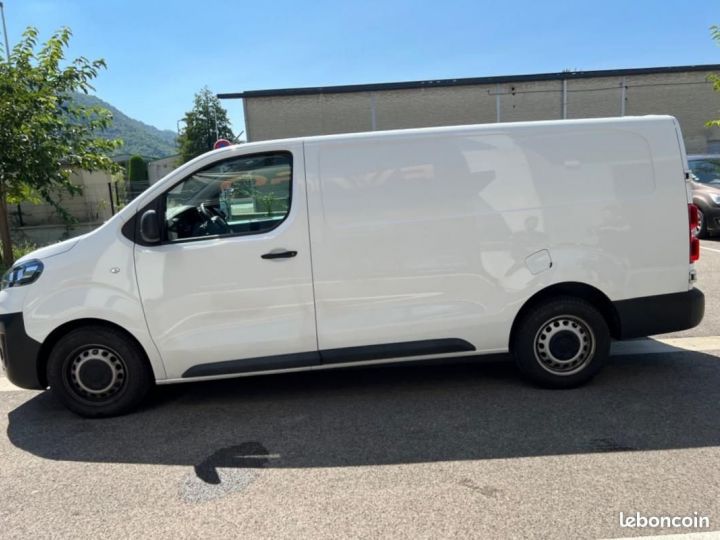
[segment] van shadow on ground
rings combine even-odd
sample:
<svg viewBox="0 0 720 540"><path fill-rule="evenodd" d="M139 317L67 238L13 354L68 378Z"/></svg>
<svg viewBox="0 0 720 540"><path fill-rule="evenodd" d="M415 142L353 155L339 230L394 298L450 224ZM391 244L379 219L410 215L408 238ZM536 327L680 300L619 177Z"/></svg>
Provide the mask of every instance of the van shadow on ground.
<svg viewBox="0 0 720 540"><path fill-rule="evenodd" d="M579 389L560 391L538 389L519 381L511 363L502 361L383 367L251 378L159 388L145 410L120 418L96 420L79 419L56 404L47 393L39 394L9 413L8 437L16 447L43 458L69 461L193 465L198 477L209 483L217 483L217 467L328 467L507 458L618 451L635 451L720 446L720 360L703 353L676 352L656 355L615 357L593 384Z"/></svg>

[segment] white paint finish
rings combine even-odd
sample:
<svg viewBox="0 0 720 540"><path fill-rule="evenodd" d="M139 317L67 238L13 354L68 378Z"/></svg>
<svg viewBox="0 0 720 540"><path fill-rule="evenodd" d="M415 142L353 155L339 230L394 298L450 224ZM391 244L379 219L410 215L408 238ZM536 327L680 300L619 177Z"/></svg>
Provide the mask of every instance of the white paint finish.
<svg viewBox="0 0 720 540"><path fill-rule="evenodd" d="M85 235L69 239L37 249L31 253L27 254L16 261L16 264L25 262L25 261L33 259L46 259L66 252L72 249Z"/></svg>
<svg viewBox="0 0 720 540"><path fill-rule="evenodd" d="M363 361L355 361L344 363L322 364L313 365L305 367L282 369L270 369L266 371L261 371L204 377L199 377L168 379L160 384L171 384L178 383L195 382L203 380L217 380L265 375L287 373L314 371L319 371L380 365L387 364L395 364L408 363L441 358L444 360L476 356L478 354L474 352L464 352L462 353L456 353L437 355L425 355L413 357L405 357L390 359L373 360ZM500 354L507 352L502 350L495 351L485 351L485 354L497 353Z"/></svg>
<svg viewBox="0 0 720 540"><path fill-rule="evenodd" d="M157 379L166 377L164 365L148 331L139 297L135 276L133 254L133 243L121 235L122 219L117 216L101 227L82 237L72 249L43 259L44 269L42 276L34 284L7 291L10 295L21 291L25 298L23 309L25 328L29 336L42 343L53 330L70 321L90 318L103 320L119 325L135 337L147 353ZM115 273L110 272L113 267L120 269Z"/></svg>
<svg viewBox="0 0 720 540"><path fill-rule="evenodd" d="M648 338L625 341L613 341L611 345L611 356L625 356L690 352L711 352L720 351L720 336L710 336L708 337L671 338ZM290 369L217 376L208 378L215 380L239 377L246 377L269 374L314 371L373 365L393 364L438 358L432 355L419 357L368 361L339 364L330 364ZM162 384L182 383L208 379L203 377L200 378L172 379L165 380ZM458 353L456 354L441 355L443 359L454 359L465 357L478 356L474 353ZM501 353L505 351L486 351L486 354L495 353Z"/></svg>
<svg viewBox="0 0 720 540"><path fill-rule="evenodd" d="M261 234L209 239L146 247L136 245L135 254L137 274L148 327L166 364L168 378L180 377L191 366L212 362L317 350L316 340L302 145L296 143L280 147L293 153L292 202L290 212L285 221L274 230ZM264 260L261 255L279 249L299 252L296 257L288 259Z"/></svg>
<svg viewBox="0 0 720 540"><path fill-rule="evenodd" d="M310 217L320 349L457 336L474 344L479 351L506 349L513 318L526 299L549 284L570 281L592 284L614 300L687 290L688 255L687 204L680 153L671 117L509 124L307 139L306 146ZM524 259L540 249L549 249L554 264L549 271L533 276Z"/></svg>
<svg viewBox="0 0 720 540"><path fill-rule="evenodd" d="M466 339L484 353L506 351L510 327L520 307L532 294L554 283L573 281L591 284L615 300L688 290L687 196L681 148L672 117L637 118L560 121L440 128L330 136L235 146L203 155L160 180L101 228L80 239L71 250L44 254L45 272L36 284L0 293L0 310L23 310L29 335L40 342L64 322L87 317L111 321L131 331L148 353L158 380L175 380L192 364L340 347L451 337ZM187 175L219 159L270 150L290 150L294 157L293 203L289 218L277 229L266 234L135 249L120 233L121 225L137 211ZM540 250L549 250L553 265L534 276L525 259ZM262 260L259 255L280 247L298 251L296 259ZM133 266L136 262L144 311ZM306 200L304 170L310 191Z"/></svg>
<svg viewBox="0 0 720 540"><path fill-rule="evenodd" d="M18 287L0 290L0 314L6 314L22 312L27 292L31 289L28 287Z"/></svg>
<svg viewBox="0 0 720 540"><path fill-rule="evenodd" d="M548 250L544 249L530 255L525 259L525 263L529 271L534 275L536 275L550 269L552 265L550 254Z"/></svg>

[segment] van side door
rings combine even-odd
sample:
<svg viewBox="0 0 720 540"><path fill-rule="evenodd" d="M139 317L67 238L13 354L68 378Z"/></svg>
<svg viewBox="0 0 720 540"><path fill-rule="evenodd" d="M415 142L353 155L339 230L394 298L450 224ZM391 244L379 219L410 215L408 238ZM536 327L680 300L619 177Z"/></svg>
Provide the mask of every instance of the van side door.
<svg viewBox="0 0 720 540"><path fill-rule="evenodd" d="M140 211L155 210L161 217L161 241L145 246L136 232L135 261L137 278L149 331L163 359L169 379L203 376L220 376L304 366L317 363L317 348L302 143L276 146L271 145L259 152L249 153L241 147L225 153L169 186L161 196Z"/></svg>
<svg viewBox="0 0 720 540"><path fill-rule="evenodd" d="M485 186L493 181L492 171L471 171L466 157L477 147L486 148L471 137L364 135L356 137L305 142L305 152L309 198L309 210L319 345L323 363L345 363L438 355L473 354L479 345L488 350L488 336L501 336L507 318L488 314L488 303L506 294L484 270L483 256L498 249L496 238L504 238L508 227L481 195Z"/></svg>

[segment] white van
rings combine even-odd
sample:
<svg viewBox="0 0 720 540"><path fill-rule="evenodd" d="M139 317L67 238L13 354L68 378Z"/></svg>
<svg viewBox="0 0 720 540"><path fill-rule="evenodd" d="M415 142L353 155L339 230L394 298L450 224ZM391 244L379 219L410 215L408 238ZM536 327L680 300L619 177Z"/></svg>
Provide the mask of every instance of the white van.
<svg viewBox="0 0 720 540"><path fill-rule="evenodd" d="M537 384L568 388L588 381L608 359L610 341L695 327L703 319L704 297L694 286L699 244L692 234L697 211L691 204L686 158L678 123L670 116L480 125L324 136L238 145L207 153L171 172L93 233L38 250L19 260L4 277L0 301L3 364L11 381L24 388L51 389L69 409L88 417L124 413L137 405L154 384L413 360L511 352L521 372Z"/></svg>

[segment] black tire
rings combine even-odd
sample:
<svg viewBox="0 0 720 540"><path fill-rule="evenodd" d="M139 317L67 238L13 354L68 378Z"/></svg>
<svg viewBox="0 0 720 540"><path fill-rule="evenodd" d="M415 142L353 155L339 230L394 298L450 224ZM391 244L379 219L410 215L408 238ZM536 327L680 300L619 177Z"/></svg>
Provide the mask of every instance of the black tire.
<svg viewBox="0 0 720 540"><path fill-rule="evenodd" d="M131 411L141 403L154 383L153 375L140 346L123 332L109 327L99 326L87 326L70 331L55 344L49 356L47 368L48 383L53 394L71 411L81 416L92 418L108 417L124 414Z"/></svg>
<svg viewBox="0 0 720 540"><path fill-rule="evenodd" d="M522 315L514 332L511 349L516 365L524 376L536 384L551 388L572 388L586 383L603 367L609 355L610 343L610 335L607 323L601 313L587 301L572 297L557 297L534 307Z"/></svg>

